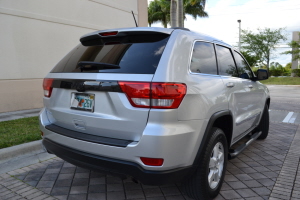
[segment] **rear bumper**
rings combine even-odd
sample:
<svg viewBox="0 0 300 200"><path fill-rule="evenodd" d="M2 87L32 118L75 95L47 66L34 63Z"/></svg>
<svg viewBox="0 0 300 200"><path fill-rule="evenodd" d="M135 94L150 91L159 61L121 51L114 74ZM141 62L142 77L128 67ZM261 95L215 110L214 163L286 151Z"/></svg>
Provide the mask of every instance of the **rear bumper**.
<svg viewBox="0 0 300 200"><path fill-rule="evenodd" d="M77 166L97 171L103 171L124 176L130 176L134 178L142 183L146 185L162 185L170 183L180 182L193 173L196 168L192 166L186 167L163 171L156 171L146 170L141 167L137 164L132 162L114 159L88 153L84 152L61 145L52 141L48 139L43 139L43 144L48 151L69 162Z"/></svg>
<svg viewBox="0 0 300 200"><path fill-rule="evenodd" d="M144 130L140 139L125 145L124 144L127 140L120 143L119 139L102 137L100 131L98 135L93 135L77 131L67 129L63 127L58 127L50 122L47 115L47 110L43 109L39 117L40 119L40 130L44 133L44 138L68 148L98 156L131 162L134 163L144 170L155 171L167 171L175 169L185 168L193 165L193 164L202 135L197 128L202 125L203 121L199 120L186 121L170 123L160 122L162 118L157 118L158 122L152 122L148 121L147 125ZM152 166L146 165L141 161L140 157L157 158L163 158L164 162L162 166Z"/></svg>

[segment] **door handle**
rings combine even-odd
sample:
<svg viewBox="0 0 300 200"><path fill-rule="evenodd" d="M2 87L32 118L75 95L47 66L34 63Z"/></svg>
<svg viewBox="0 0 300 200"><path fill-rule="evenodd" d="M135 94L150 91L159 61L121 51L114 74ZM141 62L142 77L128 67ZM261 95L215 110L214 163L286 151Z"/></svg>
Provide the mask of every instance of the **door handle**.
<svg viewBox="0 0 300 200"><path fill-rule="evenodd" d="M251 85L247 86L251 89L253 88L253 85Z"/></svg>
<svg viewBox="0 0 300 200"><path fill-rule="evenodd" d="M225 85L230 88L231 88L235 86L236 85L232 82L229 82Z"/></svg>

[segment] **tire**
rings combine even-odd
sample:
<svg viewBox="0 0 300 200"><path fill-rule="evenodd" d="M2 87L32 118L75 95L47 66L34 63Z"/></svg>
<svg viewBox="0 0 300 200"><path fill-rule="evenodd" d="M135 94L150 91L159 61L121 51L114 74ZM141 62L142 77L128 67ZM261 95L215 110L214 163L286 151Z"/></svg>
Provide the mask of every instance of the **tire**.
<svg viewBox="0 0 300 200"><path fill-rule="evenodd" d="M213 127L210 133L210 137L206 143L207 144L200 156L202 158L199 163L198 167L194 175L189 178L183 185L183 189L188 196L197 200L207 200L215 198L219 194L224 178L226 170L228 153L228 147L226 137L223 131L219 128ZM219 155L224 154L221 156Z"/></svg>
<svg viewBox="0 0 300 200"><path fill-rule="evenodd" d="M266 138L268 136L269 128L269 116L268 105L266 104L264 108L263 114L260 122L258 126L258 131L262 131L261 135L257 138L261 140Z"/></svg>

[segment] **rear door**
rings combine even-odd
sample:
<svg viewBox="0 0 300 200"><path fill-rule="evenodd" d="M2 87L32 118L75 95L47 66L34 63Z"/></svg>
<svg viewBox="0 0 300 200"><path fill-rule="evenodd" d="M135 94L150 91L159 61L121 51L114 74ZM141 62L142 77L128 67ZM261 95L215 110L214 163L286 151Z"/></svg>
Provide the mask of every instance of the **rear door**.
<svg viewBox="0 0 300 200"><path fill-rule="evenodd" d="M238 71L234 58L233 53L230 48L218 45L216 45L216 48L218 60L219 72L226 87L226 96L228 100L228 106L232 113L233 119L233 142L237 141L251 130L254 126L259 118L259 111L256 105L256 98L252 91L253 89L253 85L251 80L252 72L245 69ZM239 62L238 66L241 67ZM237 60L240 62L242 60Z"/></svg>
<svg viewBox="0 0 300 200"><path fill-rule="evenodd" d="M44 101L47 111L48 117L52 124L71 130L93 135L128 140L138 141L147 123L149 108L137 108L132 106L127 97L120 87L119 81L133 81L151 82L170 34L154 32L122 32L114 31L103 35L99 34L80 39L84 45L81 44L74 48L67 56L62 59L46 77L49 80L53 80L52 87L52 93L50 98L45 97Z"/></svg>

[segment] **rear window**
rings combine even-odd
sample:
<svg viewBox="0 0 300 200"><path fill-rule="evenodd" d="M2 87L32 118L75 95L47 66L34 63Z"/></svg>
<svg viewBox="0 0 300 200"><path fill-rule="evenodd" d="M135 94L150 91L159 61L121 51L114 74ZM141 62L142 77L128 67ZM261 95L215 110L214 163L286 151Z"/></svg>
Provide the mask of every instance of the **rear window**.
<svg viewBox="0 0 300 200"><path fill-rule="evenodd" d="M213 44L205 42L196 42L194 46L193 53L191 61L190 70L194 73L198 73L213 74L217 75L217 66L216 61L215 52Z"/></svg>
<svg viewBox="0 0 300 200"><path fill-rule="evenodd" d="M222 46L216 45L217 56L219 63L219 74L225 76L227 76L238 77L239 75L237 71L235 63L230 49Z"/></svg>
<svg viewBox="0 0 300 200"><path fill-rule="evenodd" d="M103 45L87 46L79 45L75 48L57 64L51 72L52 73L119 73L142 74L154 74L159 63L162 54L170 36L166 34L162 34L158 37L148 35L142 36L134 36L118 38L116 41L109 41ZM78 64L83 63L93 62L98 65L84 66ZM120 67L117 69L107 69L109 65ZM137 40L130 39L139 37ZM143 37L145 37L143 41Z"/></svg>

